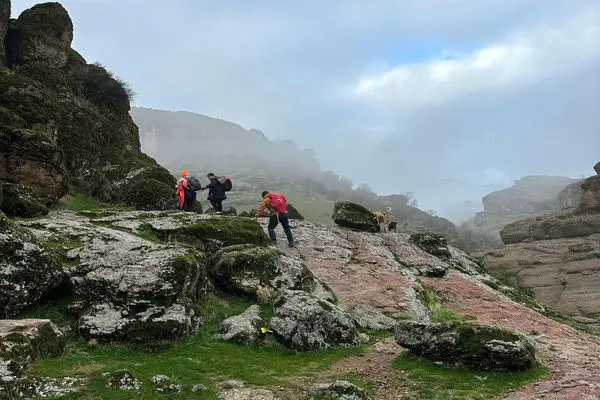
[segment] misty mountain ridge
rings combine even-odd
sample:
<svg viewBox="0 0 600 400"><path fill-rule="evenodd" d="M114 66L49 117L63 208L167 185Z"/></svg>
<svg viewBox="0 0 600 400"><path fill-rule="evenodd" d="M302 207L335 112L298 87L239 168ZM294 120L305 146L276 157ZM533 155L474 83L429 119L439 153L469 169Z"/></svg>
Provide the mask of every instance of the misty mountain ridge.
<svg viewBox="0 0 600 400"><path fill-rule="evenodd" d="M177 176L183 168L203 179L208 172L229 176L235 185L226 203L234 206L238 211L255 209L260 201L260 191L265 190L282 191L307 219L332 225L331 214L334 202L340 200L350 200L361 204L375 211L392 207L391 215L398 221L398 230L417 231L430 230L445 234L452 239L458 239L456 227L449 221L418 209L418 205L409 192L379 197L367 183L355 187L350 179L339 176L331 171L323 171L313 151L308 149L300 149L296 143L290 140L270 140L258 129L246 129L237 124L199 114L182 111L170 111L133 107L130 113L139 128L142 149ZM199 199L205 202L205 192L199 192Z"/></svg>

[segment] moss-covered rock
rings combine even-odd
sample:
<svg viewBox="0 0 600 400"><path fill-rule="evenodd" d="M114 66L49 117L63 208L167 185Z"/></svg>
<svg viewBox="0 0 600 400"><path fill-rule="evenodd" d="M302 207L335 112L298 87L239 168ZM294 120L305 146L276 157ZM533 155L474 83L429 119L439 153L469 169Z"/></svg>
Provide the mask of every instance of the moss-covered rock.
<svg viewBox="0 0 600 400"><path fill-rule="evenodd" d="M173 187L155 179L150 179L146 180L136 180L132 182L124 189L123 198L125 204L133 206L138 210L164 210L175 209L177 205L177 201Z"/></svg>
<svg viewBox="0 0 600 400"><path fill-rule="evenodd" d="M0 213L0 316L13 316L40 299L45 293L59 285L63 278L62 268L59 256L45 247L24 229L20 229L14 226L3 213Z"/></svg>
<svg viewBox="0 0 600 400"><path fill-rule="evenodd" d="M32 218L48 214L48 209L37 196L28 186L15 184L0 183L0 211L4 212L7 216L12 217Z"/></svg>
<svg viewBox="0 0 600 400"><path fill-rule="evenodd" d="M187 241L193 244L208 245L205 249L210 249L215 248L215 241L218 247L224 247L239 244L253 244L259 246L266 246L270 244L270 240L258 222L253 220L248 220L231 217L215 217L203 220L191 225L175 229L171 231L167 230L158 233L170 237L174 236Z"/></svg>
<svg viewBox="0 0 600 400"><path fill-rule="evenodd" d="M301 290L330 301L334 301L334 296L301 262L288 257L276 249L247 245L237 245L224 248L214 255L211 270L211 275L216 283L224 290L262 300L272 300L281 290Z"/></svg>
<svg viewBox="0 0 600 400"><path fill-rule="evenodd" d="M104 340L121 340L131 342L145 342L166 339L177 339L185 337L195 331L199 322L193 311L192 302L205 292L205 286L208 282L207 277L206 260L203 255L195 251L154 244L132 237L125 241L109 242L103 243L99 241L85 245L79 252L79 264L73 271L72 283L76 295L84 301L84 311L79 321L79 330L84 336Z"/></svg>
<svg viewBox="0 0 600 400"><path fill-rule="evenodd" d="M73 37L73 25L70 16L63 6L56 2L40 3L23 11L17 19L17 25L19 29L20 44L18 62L22 64L34 62L41 62L52 67L63 67L67 64L68 54Z"/></svg>
<svg viewBox="0 0 600 400"><path fill-rule="evenodd" d="M452 257L448 246L446 238L442 235L431 233L417 233L410 236L409 241L417 246L426 252L434 256L444 260L448 260Z"/></svg>
<svg viewBox="0 0 600 400"><path fill-rule="evenodd" d="M64 351L65 345L65 340L61 331L52 324L51 320L37 319L24 319L22 320L0 320L0 382L5 381L11 381L19 377L24 374L32 363L37 359L58 357Z"/></svg>
<svg viewBox="0 0 600 400"><path fill-rule="evenodd" d="M360 205L351 202L343 201L339 201L335 203L332 217L335 223L343 227L370 232L380 232L380 227L376 217L371 211Z"/></svg>
<svg viewBox="0 0 600 400"><path fill-rule="evenodd" d="M514 371L521 371L531 369L535 363L535 349L525 338L516 333L495 327L465 323L452 322L438 323L422 323L410 321L400 321L397 326L395 335L397 343L406 348L414 354L435 361L440 361L481 370Z"/></svg>
<svg viewBox="0 0 600 400"><path fill-rule="evenodd" d="M48 207L54 204L66 193L67 184L85 195L94 197L105 202L130 204L142 209L161 209L174 208L175 202L174 189L175 179L153 159L141 152L137 127L128 114L132 93L128 86L99 65L90 65L75 51L70 48L74 28L67 12L59 3L43 3L26 10L10 26L6 41L11 70L4 68L0 70L0 181L26 184L40 194ZM140 173L145 183L128 182L132 177Z"/></svg>
<svg viewBox="0 0 600 400"><path fill-rule="evenodd" d="M304 291L283 291L274 303L275 315L269 323L270 329L274 331L276 339L286 346L301 351L310 351L327 348L359 346L362 340L353 320L345 311L328 301L319 299Z"/></svg>

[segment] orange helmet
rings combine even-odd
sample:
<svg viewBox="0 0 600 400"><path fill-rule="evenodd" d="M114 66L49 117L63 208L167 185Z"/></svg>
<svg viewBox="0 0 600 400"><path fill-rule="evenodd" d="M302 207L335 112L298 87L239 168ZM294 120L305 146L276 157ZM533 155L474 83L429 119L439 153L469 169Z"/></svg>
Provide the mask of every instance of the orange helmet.
<svg viewBox="0 0 600 400"><path fill-rule="evenodd" d="M186 170L182 170L181 173L182 176L188 176L188 171Z"/></svg>

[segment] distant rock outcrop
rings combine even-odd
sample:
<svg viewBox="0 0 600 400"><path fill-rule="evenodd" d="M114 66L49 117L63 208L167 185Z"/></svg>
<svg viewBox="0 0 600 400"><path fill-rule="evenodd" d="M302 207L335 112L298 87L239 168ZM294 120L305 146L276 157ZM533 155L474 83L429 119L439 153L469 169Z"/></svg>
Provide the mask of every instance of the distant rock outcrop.
<svg viewBox="0 0 600 400"><path fill-rule="evenodd" d="M126 203L141 209L159 209L174 208L173 186L176 179L152 159L141 152L137 128L129 115L131 93L126 84L115 78L101 66L87 64L83 57L70 47L73 37L73 25L68 13L59 3L45 3L36 5L24 11L8 25L9 2L3 0L0 4L0 43L6 44L6 49L0 53L8 56L0 66L0 182L23 184L29 186L45 206L53 206L67 190L68 186L102 201Z"/></svg>
<svg viewBox="0 0 600 400"><path fill-rule="evenodd" d="M505 226L500 233L505 247L486 253L483 258L485 268L492 274L506 282L533 293L538 301L564 314L588 317L595 317L600 314L600 297L598 293L600 265L600 176L596 175L586 179L581 185L582 196L577 207L533 218L516 221Z"/></svg>
<svg viewBox="0 0 600 400"><path fill-rule="evenodd" d="M597 175L600 175L600 162L599 162L594 165L594 169Z"/></svg>
<svg viewBox="0 0 600 400"><path fill-rule="evenodd" d="M473 231L486 239L487 248L501 247L502 243L499 233L507 224L522 219L547 214L578 203L578 189L579 180L558 176L528 176L515 181L514 185L508 188L493 192L482 198L484 211L478 213L472 218L463 224L463 228Z"/></svg>

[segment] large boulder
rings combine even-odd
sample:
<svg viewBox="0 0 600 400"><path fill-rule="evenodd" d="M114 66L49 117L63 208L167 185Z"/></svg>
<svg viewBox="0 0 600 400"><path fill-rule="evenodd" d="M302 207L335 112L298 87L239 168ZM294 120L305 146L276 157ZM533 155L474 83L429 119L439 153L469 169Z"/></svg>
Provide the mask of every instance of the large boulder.
<svg viewBox="0 0 600 400"><path fill-rule="evenodd" d="M5 54L4 39L7 33L9 21L11 13L11 4L10 0L0 0L0 67L4 66L6 61L5 58Z"/></svg>
<svg viewBox="0 0 600 400"><path fill-rule="evenodd" d="M343 227L360 230L360 231L375 232L380 232L380 226L374 213L362 206L348 201L339 201L335 203L332 217L335 223Z"/></svg>
<svg viewBox="0 0 600 400"><path fill-rule="evenodd" d="M577 211L578 214L600 214L600 174L592 177L585 179L581 186L583 192Z"/></svg>
<svg viewBox="0 0 600 400"><path fill-rule="evenodd" d="M39 300L45 293L59 285L63 278L62 266L58 256L43 245L34 237L25 230L16 227L0 211L0 317L13 316Z"/></svg>
<svg viewBox="0 0 600 400"><path fill-rule="evenodd" d="M226 290L256 298L266 296L270 293L271 301L281 290L300 290L311 293L320 298L333 301L333 295L309 270L302 262L286 256L276 249L247 245L237 245L224 248L215 254L213 264L211 268L211 274L219 285Z"/></svg>
<svg viewBox="0 0 600 400"><path fill-rule="evenodd" d="M580 203L583 194L583 190L582 186L583 180L581 181L577 181L566 186L558 195L558 211L569 209L574 209L578 207Z"/></svg>
<svg viewBox="0 0 600 400"><path fill-rule="evenodd" d="M162 238L169 241L174 240L189 243L200 250L213 252L227 246L242 244L252 244L258 246L268 246L271 242L259 223L254 220L220 216L214 217L203 215L198 217L194 214L188 213L189 217L183 218L178 221L171 219L158 220L150 222L153 230Z"/></svg>
<svg viewBox="0 0 600 400"><path fill-rule="evenodd" d="M598 176L599 174L600 176L600 162L599 162L594 165L594 170Z"/></svg>
<svg viewBox="0 0 600 400"><path fill-rule="evenodd" d="M263 321L260 315L261 311L259 305L253 305L246 309L242 314L230 317L224 320L220 325L216 336L217 338L235 343L247 345L254 345L260 343L261 335L260 329L263 325Z"/></svg>
<svg viewBox="0 0 600 400"><path fill-rule="evenodd" d="M95 240L85 244L78 254L79 264L72 272L73 276L71 280L76 294L84 303L79 328L81 333L88 337L104 340L122 340L132 342L144 342L153 340L182 338L195 331L199 322L193 311L191 300L196 299L203 289L198 286L205 280L206 274L205 258L194 250L154 244L134 237L114 242Z"/></svg>
<svg viewBox="0 0 600 400"><path fill-rule="evenodd" d="M535 363L535 351L533 346L523 337L515 333L496 327L471 324L450 322L442 323L426 323L410 321L400 321L396 328L395 338L398 344L408 349L412 353L436 362L445 362L481 370L510 371L521 371L531 369Z"/></svg>
<svg viewBox="0 0 600 400"><path fill-rule="evenodd" d="M54 2L49 2L36 5L22 12L17 19L20 40L18 64L39 63L58 68L63 67L67 64L68 55L73 37L73 24L69 15L61 4Z"/></svg>
<svg viewBox="0 0 600 400"><path fill-rule="evenodd" d="M50 320L40 319L26 319L22 320L0 320L0 383L5 382L13 381L23 375L36 359L49 358L59 356L64 351L65 345L65 340L61 331L53 325Z"/></svg>
<svg viewBox="0 0 600 400"><path fill-rule="evenodd" d="M345 311L328 301L319 299L305 292L289 290L282 293L276 300L274 304L275 310L275 315L271 320L269 325L278 341L287 346L300 351L310 351L328 348L357 346L361 344L361 337L352 318Z"/></svg>

